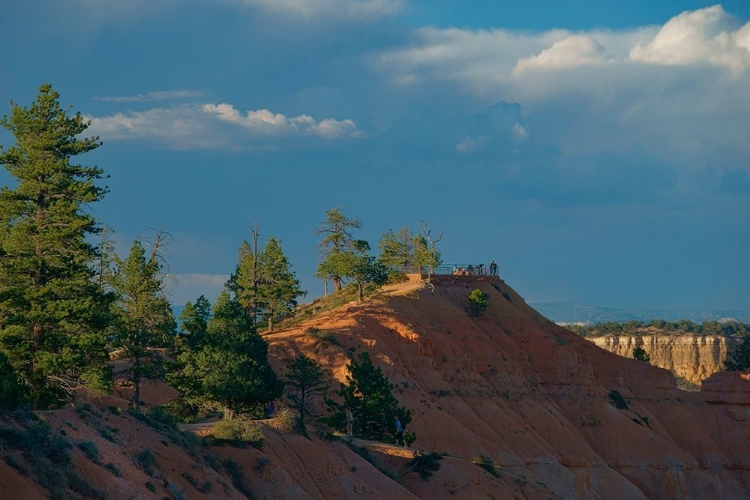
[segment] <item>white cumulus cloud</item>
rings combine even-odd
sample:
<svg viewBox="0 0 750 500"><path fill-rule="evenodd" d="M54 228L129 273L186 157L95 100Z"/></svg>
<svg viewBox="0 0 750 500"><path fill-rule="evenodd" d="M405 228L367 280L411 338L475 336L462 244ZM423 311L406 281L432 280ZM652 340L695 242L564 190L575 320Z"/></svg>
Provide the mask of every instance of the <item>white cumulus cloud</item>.
<svg viewBox="0 0 750 500"><path fill-rule="evenodd" d="M413 30L411 39L402 46L373 55L372 67L388 76L397 86L449 83L456 83L485 102L507 101L519 103L527 113L536 140L559 145L565 154L610 150L622 151L632 148L686 165L711 164L718 153L738 159L750 155L746 132L750 127L750 24L726 13L720 5L678 14L661 25L650 25L621 30L597 29L578 32L551 30L540 32L516 31L506 29L438 28L432 27ZM482 147L477 136L470 141L457 141L457 152L470 152ZM524 135L516 131L516 140Z"/></svg>
<svg viewBox="0 0 750 500"><path fill-rule="evenodd" d="M308 115L302 115L290 117L280 113L274 113L266 109L247 111L244 115L230 104L223 103L219 104L205 104L202 108L205 113L214 115L223 121L239 125L259 134L274 135L280 135L299 134L315 136L327 139L333 139L345 136L361 137L362 133L351 119L339 120L328 118L318 121Z"/></svg>
<svg viewBox="0 0 750 500"><path fill-rule="evenodd" d="M158 107L140 111L127 110L100 117L86 117L91 120L90 132L108 140L139 140L158 143L174 149L216 148L220 147L237 148L250 145L254 147L271 140L292 140L296 137L309 137L328 140L350 137L364 137L363 133L351 119L338 120L330 117L319 120L304 114L291 117L265 109L249 111L242 113L229 103L188 103L171 107Z"/></svg>
<svg viewBox="0 0 750 500"><path fill-rule="evenodd" d="M556 42L550 47L531 57L520 59L515 66L514 72L521 72L528 69L555 69L573 67L582 65L602 63L614 58L601 44L589 36L583 35L573 35Z"/></svg>
<svg viewBox="0 0 750 500"><path fill-rule="evenodd" d="M727 67L736 72L750 68L750 23L741 25L737 19L726 13L720 5L707 8L684 12L668 21L648 44L637 44L630 52L630 59L656 64L673 65L685 65L701 63Z"/></svg>

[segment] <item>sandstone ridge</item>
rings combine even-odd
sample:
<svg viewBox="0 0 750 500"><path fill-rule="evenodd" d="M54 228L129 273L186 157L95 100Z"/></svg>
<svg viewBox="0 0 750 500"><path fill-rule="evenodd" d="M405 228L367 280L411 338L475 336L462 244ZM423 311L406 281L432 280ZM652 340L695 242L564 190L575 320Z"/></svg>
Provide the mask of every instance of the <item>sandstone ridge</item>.
<svg viewBox="0 0 750 500"><path fill-rule="evenodd" d="M348 305L291 329L270 335L271 353L279 365L302 351L325 364L333 378L344 380L346 363L353 353L367 349L396 386L398 399L416 413L410 428L418 433L417 447L465 459L485 455L517 479L503 484L506 495L521 497L570 498L748 498L750 423L738 418L737 399L722 400L721 388L710 397L679 390L670 371L612 354L542 317L503 281L493 277L451 277L434 278L432 286L412 290L410 294L390 295ZM467 315L468 293L476 287L484 291L489 299L488 311L478 318ZM449 490L473 497L470 486L462 490L448 485L449 476L440 472L430 482L431 494L422 497L437 498ZM322 345L304 334L310 325L334 335L339 345ZM616 403L616 394L623 396L624 405Z"/></svg>

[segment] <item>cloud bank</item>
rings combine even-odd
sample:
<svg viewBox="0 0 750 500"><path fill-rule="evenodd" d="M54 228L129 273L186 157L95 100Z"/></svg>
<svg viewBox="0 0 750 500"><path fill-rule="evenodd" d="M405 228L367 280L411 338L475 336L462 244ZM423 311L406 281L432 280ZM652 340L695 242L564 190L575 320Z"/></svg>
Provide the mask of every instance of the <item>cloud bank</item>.
<svg viewBox="0 0 750 500"><path fill-rule="evenodd" d="M720 155L729 162L729 168L750 168L745 159L750 153L750 143L745 136L750 115L750 24L729 14L719 5L679 14L660 26L645 26L619 31L600 29L578 32L555 30L534 33L503 29L439 28L431 27L414 30L411 41L403 46L375 54L370 63L396 86L437 85L457 86L485 102L508 101L522 104L542 142L559 144L565 154L623 151L636 148L680 164L706 167ZM468 142L457 150L469 151L475 145Z"/></svg>
<svg viewBox="0 0 750 500"><path fill-rule="evenodd" d="M138 111L129 110L100 117L86 117L91 120L90 132L109 140L139 140L161 144L174 149L214 148L220 147L241 148L246 145L278 140L308 137L323 140L364 137L363 133L351 119L338 120L330 117L319 120L304 114L291 117L265 109L247 111L243 113L228 103L190 103L171 107L161 107Z"/></svg>

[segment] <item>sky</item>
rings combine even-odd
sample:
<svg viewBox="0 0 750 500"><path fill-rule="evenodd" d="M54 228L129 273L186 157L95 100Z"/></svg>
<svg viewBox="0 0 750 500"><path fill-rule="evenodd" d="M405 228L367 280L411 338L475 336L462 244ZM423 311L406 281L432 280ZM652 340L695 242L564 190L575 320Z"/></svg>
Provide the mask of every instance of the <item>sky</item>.
<svg viewBox="0 0 750 500"><path fill-rule="evenodd" d="M87 134L100 136L105 145L78 160L104 169L111 192L90 210L115 232L118 251L125 253L135 238L150 238L157 227L173 235L169 249L170 299L178 306L203 294L213 300L234 268L249 222L259 222L262 236L279 238L310 299L322 294L324 285L313 277L319 257L316 230L329 208L340 207L365 223L359 236L375 245L385 231L424 222L443 237L438 246L446 263L498 263L501 276L530 302L576 302L615 308L750 309L750 216L750 1L735 0L717 4L695 0L528 0L524 2L419 0L8 0L0 1L0 114L10 113L10 100L27 107L45 82L61 93L61 102L92 120ZM0 145L11 146L14 137L0 130ZM13 180L3 171L0 182L13 186Z"/></svg>

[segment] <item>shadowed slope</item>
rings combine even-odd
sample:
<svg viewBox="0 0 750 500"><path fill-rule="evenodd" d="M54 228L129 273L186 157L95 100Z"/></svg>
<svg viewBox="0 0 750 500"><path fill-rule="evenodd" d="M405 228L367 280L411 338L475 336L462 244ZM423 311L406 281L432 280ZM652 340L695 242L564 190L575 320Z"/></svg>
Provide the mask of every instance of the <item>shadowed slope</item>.
<svg viewBox="0 0 750 500"><path fill-rule="evenodd" d="M701 393L686 393L677 389L673 375L668 371L611 354L543 318L501 280L490 277L436 277L433 291L426 287L407 295L382 297L359 304L351 304L292 329L269 336L271 354L281 362L301 352L316 358L339 380L344 380L346 363L353 353L368 349L397 388L396 397L416 414L409 428L418 434L417 447L468 459L484 453L505 470L542 486L553 496L576 498L747 498L750 427L739 410L706 403ZM468 316L468 293L478 287L488 295L488 310L479 317ZM304 334L305 327L314 326L332 334L339 345L323 344Z"/></svg>

